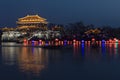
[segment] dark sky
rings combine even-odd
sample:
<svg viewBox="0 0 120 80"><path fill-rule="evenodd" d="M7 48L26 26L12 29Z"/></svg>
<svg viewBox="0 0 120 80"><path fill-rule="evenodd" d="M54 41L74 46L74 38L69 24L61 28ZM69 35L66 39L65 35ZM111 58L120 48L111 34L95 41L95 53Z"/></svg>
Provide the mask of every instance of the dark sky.
<svg viewBox="0 0 120 80"><path fill-rule="evenodd" d="M86 24L94 24L98 26L99 25L110 25L114 27L115 26L120 26L120 0L0 0L0 26L3 27L7 26L10 27L16 27L16 22L18 18L26 16L28 14L37 14L41 16L42 17L46 18L49 22L56 23L61 23L65 24L67 23L83 21Z"/></svg>

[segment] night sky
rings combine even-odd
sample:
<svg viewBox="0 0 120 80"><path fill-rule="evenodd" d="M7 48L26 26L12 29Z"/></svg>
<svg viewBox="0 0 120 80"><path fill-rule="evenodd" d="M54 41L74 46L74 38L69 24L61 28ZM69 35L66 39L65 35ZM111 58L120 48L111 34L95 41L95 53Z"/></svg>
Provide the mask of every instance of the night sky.
<svg viewBox="0 0 120 80"><path fill-rule="evenodd" d="M44 18L46 18L49 22L54 23L64 24L77 22L82 21L86 24L94 24L97 26L106 25L110 25L114 27L119 27L120 25L120 0L0 0L0 27L16 27L16 23L17 19L25 16L28 14L37 14Z"/></svg>

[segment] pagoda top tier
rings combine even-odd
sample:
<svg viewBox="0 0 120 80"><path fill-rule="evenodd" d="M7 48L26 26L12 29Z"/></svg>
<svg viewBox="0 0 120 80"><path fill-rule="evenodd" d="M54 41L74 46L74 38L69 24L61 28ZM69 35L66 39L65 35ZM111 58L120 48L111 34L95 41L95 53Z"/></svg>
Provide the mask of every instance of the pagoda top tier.
<svg viewBox="0 0 120 80"><path fill-rule="evenodd" d="M28 15L22 18L19 18L17 22L17 24L23 24L36 23L40 23L47 24L48 23L45 18L43 18L37 15Z"/></svg>

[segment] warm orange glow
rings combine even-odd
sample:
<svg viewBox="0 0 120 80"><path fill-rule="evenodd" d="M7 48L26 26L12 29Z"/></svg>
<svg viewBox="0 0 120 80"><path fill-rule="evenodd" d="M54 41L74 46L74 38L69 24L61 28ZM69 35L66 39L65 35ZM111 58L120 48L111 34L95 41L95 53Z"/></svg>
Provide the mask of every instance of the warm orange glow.
<svg viewBox="0 0 120 80"><path fill-rule="evenodd" d="M90 33L98 34L102 32L98 29L91 29L87 31L86 30L85 34L92 34Z"/></svg>
<svg viewBox="0 0 120 80"><path fill-rule="evenodd" d="M24 39L24 43L25 42L28 40Z"/></svg>
<svg viewBox="0 0 120 80"><path fill-rule="evenodd" d="M18 25L17 29L20 30L24 30L35 29L39 29L40 28L44 30L47 30L46 24L48 24L48 22L46 21L47 20L37 15L28 15L22 18L19 18L17 22L16 22Z"/></svg>
<svg viewBox="0 0 120 80"><path fill-rule="evenodd" d="M28 15L22 18L19 18L17 22L17 24L24 24L29 23L27 24L32 23L42 23L47 24L49 22L45 21L47 20L37 15Z"/></svg>
<svg viewBox="0 0 120 80"><path fill-rule="evenodd" d="M112 41L110 38L109 40L110 44Z"/></svg>
<svg viewBox="0 0 120 80"><path fill-rule="evenodd" d="M65 42L61 41L61 45L65 44L63 43Z"/></svg>
<svg viewBox="0 0 120 80"><path fill-rule="evenodd" d="M22 51L18 58L18 63L20 70L26 73L31 73L31 72L35 74L35 75L39 75L39 74L43 68L44 69L46 66L44 65L46 65L48 60L47 55L41 53L45 52L40 49L42 48L38 49L34 49L34 51L33 49L34 53L35 54L31 53L32 51L29 50L33 50L25 47L22 47L24 48L20 51Z"/></svg>

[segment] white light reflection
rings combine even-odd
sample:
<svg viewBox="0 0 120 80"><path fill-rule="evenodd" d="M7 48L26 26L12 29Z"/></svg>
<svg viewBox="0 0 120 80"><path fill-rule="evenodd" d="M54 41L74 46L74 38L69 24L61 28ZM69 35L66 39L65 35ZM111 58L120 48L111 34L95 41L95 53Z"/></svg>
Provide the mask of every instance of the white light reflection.
<svg viewBox="0 0 120 80"><path fill-rule="evenodd" d="M118 56L118 43L114 43L114 53L116 59Z"/></svg>
<svg viewBox="0 0 120 80"><path fill-rule="evenodd" d="M2 57L3 63L7 64L8 65L14 65L16 61L18 54L17 55L16 51L20 52L19 51L17 47L2 47Z"/></svg>

